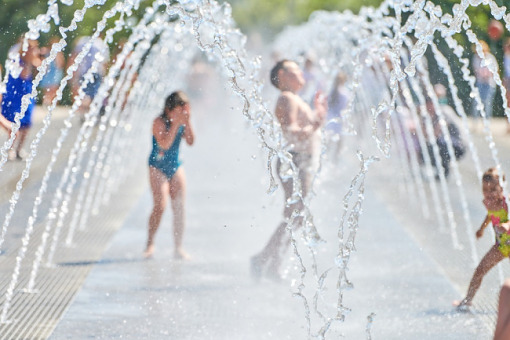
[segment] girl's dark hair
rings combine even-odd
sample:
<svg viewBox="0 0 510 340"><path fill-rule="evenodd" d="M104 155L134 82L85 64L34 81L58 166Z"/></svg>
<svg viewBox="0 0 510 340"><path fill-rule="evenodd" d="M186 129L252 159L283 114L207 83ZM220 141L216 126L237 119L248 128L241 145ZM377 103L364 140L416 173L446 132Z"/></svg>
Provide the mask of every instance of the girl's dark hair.
<svg viewBox="0 0 510 340"><path fill-rule="evenodd" d="M487 183L491 182L495 182L499 183L499 173L497 169L498 168L492 167L485 171L482 177L482 181ZM505 179L505 176L503 174L502 178L504 182Z"/></svg>
<svg viewBox="0 0 510 340"><path fill-rule="evenodd" d="M178 106L182 106L188 103L189 103L188 97L187 96L184 92L180 91L175 91L168 96L165 101L165 106L163 112L162 111L161 116L164 120L165 119L167 118L165 113L166 109L172 110Z"/></svg>

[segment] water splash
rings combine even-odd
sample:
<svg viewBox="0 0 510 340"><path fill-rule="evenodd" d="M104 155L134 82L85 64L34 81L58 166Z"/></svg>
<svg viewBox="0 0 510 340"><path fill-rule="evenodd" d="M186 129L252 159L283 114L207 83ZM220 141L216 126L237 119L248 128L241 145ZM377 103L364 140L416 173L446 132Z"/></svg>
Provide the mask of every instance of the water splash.
<svg viewBox="0 0 510 340"><path fill-rule="evenodd" d="M343 304L344 291L353 288L352 282L348 279L347 275L348 267L352 254L355 250L355 239L359 226L359 218L362 212L362 204L364 200L364 181L370 164L379 160L377 157L371 156L366 160L360 150L357 154L359 159L361 167L360 172L354 177L346 194L343 199L342 206L343 211L337 232L338 240L338 251L335 260L335 265L338 272L338 276L336 284L337 297L336 314L331 317L327 317L317 308L317 301L323 289L324 281L331 269L326 270L320 275L316 292L314 298L314 303L315 311L324 322L320 328L316 336L320 339L324 339L333 322L338 321L342 322L351 309ZM357 193L357 199L351 207L349 205L350 199ZM345 232L346 225L349 231L346 236Z"/></svg>
<svg viewBox="0 0 510 340"><path fill-rule="evenodd" d="M462 79L470 84L472 97L481 113L484 125L484 132L491 156L497 168L501 166L496 146L472 75L469 68L469 61L464 58L464 50L452 36L461 32L467 35L471 43L478 45L478 40L470 29L471 23L466 11L472 6L479 6L480 2L463 1L454 7L452 14L442 12L440 7L425 1L385 1L378 9L364 8L357 17L348 12L341 13L315 12L308 22L298 27L289 27L277 37L274 47L282 56L299 60L300 54L310 50L320 57L318 62L324 74L331 74L332 70L340 69L350 76L347 87L354 93L343 118L349 134L359 134L362 129L356 129L353 119L356 106L363 107L361 101L373 103L370 109L364 111L371 113L372 136L380 152L387 158L391 153L414 174L403 174L411 183L410 190L418 192L419 206L424 207L427 203L420 167L425 169L425 179L430 189L435 215L442 229L449 225L452 244L459 250L463 248L459 241L455 211L451 199L450 188L442 171L438 172L438 184L434 179L434 172L430 155L425 151L423 155L423 165L419 165L416 157L412 154L410 164L403 158L408 156L401 144L408 144L410 137L407 131L399 127L402 117L402 107L409 111L409 117L416 127L416 136L422 150L427 150L427 144L432 145L432 153L436 161L440 156L436 141L430 138L434 133L425 106L425 97L430 97L441 120L444 120L424 62L426 52L430 51L441 70L446 76L456 111L460 115L470 154L479 180L482 172L478 152L470 133L466 115L456 84L461 79L455 79L446 59L437 48L437 32L461 63ZM463 218L473 263L479 262L474 239L473 224L466 197L462 176L456 160L452 159L451 166L455 185L457 189ZM509 15L505 16L506 8L497 6L493 1L485 1L496 20L504 19L507 27ZM370 84L361 85L365 73L378 75L380 80L376 82L384 90L370 91ZM495 65L487 64L499 89L504 93ZM444 126L440 127L445 136L448 153L454 154L451 140ZM323 289L324 276L319 276L317 294ZM483 58L480 45L476 52ZM403 12L407 14L405 23L402 19ZM507 118L508 109L504 103Z"/></svg>
<svg viewBox="0 0 510 340"><path fill-rule="evenodd" d="M109 181L110 170L128 158L129 153L122 149L123 142L132 140L139 122L133 113L121 118L122 101L128 96L128 107L137 108L148 107L156 112L157 108L152 104L166 92L155 75L170 72L181 76L180 67L169 69L156 62L161 68L150 68L140 61L146 52L148 60L162 60L175 55L184 56L177 50L165 54L163 44L179 34L193 35L199 48L222 63L230 86L243 102L242 113L258 137L267 156L267 166L270 178L269 194L278 189L271 170L275 156L290 168L289 176L296 177L297 171L286 149L279 125L267 108L260 93L262 85L258 78L261 60L246 56L244 37L234 25L229 4L219 5L212 1L183 1L176 3L160 0L147 9L143 23L134 29L126 50L103 83L80 131L53 199L34 264L28 288L33 290L37 273L53 223L57 221L47 261L52 263L67 216L73 212L65 244L73 244L76 230L84 230L91 212L100 212L102 202L115 187L115 181ZM397 127L402 120L401 108L406 105L417 128L416 135L422 148L432 142L434 156L439 159L438 145L429 138L433 135L432 126L424 108L425 96L431 97L437 110L437 99L433 93L423 61L424 55L429 48L448 79L455 106L464 121L464 128L468 134L466 116L448 63L433 43L434 34L438 31L462 64L463 79L471 85L473 97L483 117L484 131L496 166L501 167L496 147L467 60L462 58L463 48L452 38L455 33L464 32L481 53L476 37L470 29L470 20L465 11L470 7L480 5L480 1L463 1L454 7L453 15L442 13L439 7L424 1L386 1L377 9L363 8L358 16L349 13L315 13L306 25L289 29L278 38L278 43L288 54L296 56L302 52L303 46L324 52L323 69L329 71L342 67L352 76L348 86L354 95L343 118L350 134L362 135L362 130L355 120L355 110L368 107L366 118L376 146L384 157L389 158L396 145L398 159L412 174L406 174L410 190L417 192L426 216L427 198L416 155L407 163L405 150L398 143L412 140L407 130ZM334 320L343 320L350 309L342 304L344 291L352 285L346 274L350 257L355 249L354 242L364 196L364 181L369 165L375 158L366 159L359 153L361 168L343 201L344 212L338 234L340 246L334 263L340 272L337 283L338 298L335 315L329 319L317 306L331 268L319 273L313 250L321 244L309 205L313 194L306 199L302 195L298 179L292 199L304 202L304 211L295 213L288 224L291 242L300 267L300 281L294 294L303 300L309 339L314 333L309 302L304 290L307 268L298 249L299 242L305 244L310 251L313 271L318 282L312 307L323 323L317 334L324 338ZM40 203L47 190L47 182L66 136L71 120L84 97L83 89L90 79L92 69L72 107L46 172L27 226L0 321L7 322L7 312L22 261L37 218ZM453 244L459 246L449 189L443 174L439 173L439 188L434 179L430 156L424 153L424 164L436 216L443 226L446 213ZM84 8L75 12L73 22L66 28L59 27L63 39L52 47L50 56L41 67L34 83L34 92L23 98L23 108L17 117L9 140L0 151L2 168L29 100L37 94L35 89L46 71L47 66L66 45L66 33L75 29L90 7L103 5L105 1L85 1ZM4 222L0 239L0 248L3 242L24 181L29 175L31 161L36 156L38 143L48 126L57 101L80 60L70 68L44 121L45 126L31 147L31 154L11 200L11 209ZM30 22L30 33L25 38L32 39L45 31L51 19L58 26L58 3L50 0L47 13ZM470 240L473 261L477 258L472 236L470 217L457 164L453 159L452 167ZM384 83L385 90L373 93L364 90L363 78L368 69ZM106 14L105 18L121 12L128 16L139 1L124 1ZM506 9L486 0L495 18L504 19L508 28L510 15L505 15ZM477 174L481 179L481 167L475 144L469 138L469 148ZM298 217L304 219L306 226L298 237L291 225ZM107 30L107 40L111 40L115 31L122 29L122 20L118 20L113 30ZM15 64L19 56L13 56L7 73L13 74L20 70ZM107 95L111 100L105 108L105 117L99 120L99 111ZM498 86L504 91L494 65L489 65ZM134 64L119 72L122 58L130 60ZM128 95L134 73L138 68L140 77ZM373 314L368 317L367 338L370 338ZM105 29L106 22L99 22L96 34ZM357 201L349 208L349 200L356 195ZM157 45L151 40L159 34L161 38ZM189 66L189 59L184 58L182 68ZM71 0L60 0L63 5L73 4ZM158 12L160 6L165 6L165 15ZM451 140L447 139L448 150L452 151ZM99 132L94 137L94 127L97 123ZM411 16L402 24L404 13ZM313 39L318 32L325 38ZM344 223L350 232L345 236ZM415 42L408 41L411 34ZM74 199L74 209L69 208Z"/></svg>
<svg viewBox="0 0 510 340"><path fill-rule="evenodd" d="M81 143L81 138L78 137L74 148L69 157L68 164L65 169L53 200L48 219L41 237L41 242L37 249L30 276L27 286L28 291L34 289L35 281L40 264L45 251L48 237L51 230L52 222L56 217L57 207L63 199L63 187L69 178L70 173L77 173L78 169L75 165L77 148ZM79 105L79 99L70 111L70 114L64 123L65 128L61 130L61 134L55 148L52 153L52 158L48 167L45 173L50 173L63 144L71 127L73 117L74 117ZM106 81L107 83L118 73L127 57L133 49L134 44L141 35L132 34L130 41L126 42L126 47L117 57L116 63L112 67ZM69 234L66 240L66 245L72 243L72 229L70 228ZM54 100L53 106L61 95L61 94ZM83 125L82 130L86 129L88 125ZM81 136L83 131L79 131ZM47 181L43 179L43 184ZM146 50L143 48L142 53ZM86 86L85 82L82 86Z"/></svg>
<svg viewBox="0 0 510 340"><path fill-rule="evenodd" d="M43 195L46 190L47 182L54 162L50 162L45 174L38 196L35 201L32 216L29 217L27 227L22 242L23 246L19 250L12 277L7 289L0 319L0 323L7 323L7 314L9 310L15 287L18 281L22 261L25 257L29 242L34 228L34 224ZM6 216L2 230L2 237L0 237L0 247L4 239L4 230L6 231L22 188L23 181L28 177L31 164L37 152L37 148L43 135L50 124L52 111L55 107L57 99L55 99L52 106L43 121L44 126L37 134L30 147L31 152L26 162L26 166L19 181L16 186L16 190L13 194L9 214ZM34 90L44 74L48 63L44 63L34 82ZM102 22L98 22L98 30L95 34L99 35L100 31L99 28L103 25L107 18L112 17L116 11L107 11ZM27 288L28 292L33 290L33 280L31 279ZM67 202L64 201L61 212L67 212ZM90 48L91 44L85 47L82 56L83 58ZM52 54L55 47L62 48L64 44L60 43L52 46ZM81 62L81 58L77 57L77 63ZM85 81L82 87L88 85ZM50 57L45 60L45 62L52 57L50 53ZM90 71L91 73L94 69L94 65ZM61 86L66 84L64 80ZM57 55L55 51L53 58ZM62 133L66 134L65 129ZM28 97L24 95L23 99ZM61 98L61 90L59 99Z"/></svg>

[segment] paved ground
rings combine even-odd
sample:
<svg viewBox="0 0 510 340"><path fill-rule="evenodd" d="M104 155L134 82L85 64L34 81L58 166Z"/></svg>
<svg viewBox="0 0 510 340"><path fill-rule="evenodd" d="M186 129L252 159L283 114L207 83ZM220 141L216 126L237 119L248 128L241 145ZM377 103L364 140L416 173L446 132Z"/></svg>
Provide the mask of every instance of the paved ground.
<svg viewBox="0 0 510 340"><path fill-rule="evenodd" d="M38 326L47 328L51 339L305 339L308 333L303 301L293 296L299 281L296 257L289 254L283 280L276 282L268 280L254 281L249 274L248 258L260 250L279 221L283 204L280 190L271 196L267 196L268 178L257 140L236 109L236 104L230 104L223 111L211 112L197 105L194 116L197 138L196 146L183 149L184 166L188 177L188 227L184 242L193 259L189 261L173 261L172 256L171 215L167 214L157 238L157 252L152 260L143 260L141 255L145 241L147 220L152 205L145 166L135 170L136 181L129 182L102 215L92 219L90 232L82 234L78 248L65 250L73 255L59 257L59 280L80 276L74 289L65 290L54 284L55 279L42 280L40 287L61 300L54 302L64 313L60 319ZM334 323L325 338L335 339L342 335L347 339L366 339L367 316L376 313L370 332L373 339L491 339L499 279L496 269L485 279L471 314L455 313L450 303L465 292L473 268L465 227L459 222L459 240L466 247L462 250L453 249L449 232L439 230L435 219L423 220L418 204L409 204L410 198L395 165L396 158L375 163L369 171L362 215L348 274L355 288L344 292L344 304L352 310L343 323ZM342 198L360 167L353 152L360 147L367 155L375 151L348 137L345 151L335 164L328 160L316 187L317 195L312 205L317 225L326 243L320 245L315 255L320 273L333 267L337 243L336 233L342 211ZM483 218L480 189L470 162L467 158L460 163L469 207L475 223ZM46 148L59 132L55 127L44 141L23 195L35 192L51 148ZM5 283L12 274L12 265L23 230L23 224L15 224L0 262ZM325 290L319 302L319 310L328 317L334 316L336 303L336 273L333 268L325 281ZM507 150L510 146L503 121L492 124L504 166L508 166ZM311 309L317 285L306 250L299 248L308 269L304 291ZM23 163L8 163L2 178L10 193ZM455 218L461 221L460 205L456 198L454 181L450 179L448 186L452 196ZM316 334L324 323L312 310L311 317L311 333ZM23 197L17 210L26 217L33 203ZM490 236L477 243L477 252L481 256L491 243ZM14 309L27 312L22 296ZM489 153L482 151L482 164L490 164ZM2 190L2 210L6 209L8 194ZM55 121L57 127L66 111L63 107ZM483 136L476 134L474 140L477 145L483 145ZM506 262L502 267L504 276L510 276ZM140 164L145 164L145 155L140 155ZM45 300L37 306L50 303Z"/></svg>
<svg viewBox="0 0 510 340"><path fill-rule="evenodd" d="M256 139L237 114L228 110L213 117L196 113L197 145L183 150L188 180L188 225L185 244L193 259L184 262L172 260L171 215L166 215L157 239L157 252L152 260L142 260L141 255L144 246L147 220L152 205L148 188L128 214L100 261L94 265L82 288L49 339L141 339L305 339L307 335L305 312L301 300L293 296L299 276L294 256L289 259L285 276L281 282L255 281L249 276L248 258L262 247L279 220L282 207L281 191L270 197L265 194L268 180ZM499 286L497 276L487 279L472 313L456 313L451 306L452 300L460 297L465 290L473 269L466 251L453 250L448 233L439 233L433 222L415 218L420 211L411 205L402 210L406 198L400 177L388 176L390 161L384 160L373 166L369 174L356 245L348 274L355 288L344 293L345 305L352 310L343 323L334 323L326 337L334 340L341 335L348 339L366 339L367 316L375 312L371 333L372 339L490 339L495 318L494 306ZM341 214L342 198L359 167L354 157L357 140L347 141L348 148L336 166L327 168L318 184L317 195L312 207L316 213L316 221L326 244L322 245L316 255L320 272L332 267L336 246L336 228ZM334 270L327 280L323 299L319 303L321 311L333 317L336 299ZM305 290L311 306L316 284L309 269ZM475 208L481 202L477 183L468 181L466 185L472 187L470 201ZM316 333L324 323L312 312L312 333ZM498 124L494 127L504 144L504 125ZM309 265L309 257L303 252L304 261ZM482 242L481 253L489 247ZM464 166L469 175L469 163Z"/></svg>

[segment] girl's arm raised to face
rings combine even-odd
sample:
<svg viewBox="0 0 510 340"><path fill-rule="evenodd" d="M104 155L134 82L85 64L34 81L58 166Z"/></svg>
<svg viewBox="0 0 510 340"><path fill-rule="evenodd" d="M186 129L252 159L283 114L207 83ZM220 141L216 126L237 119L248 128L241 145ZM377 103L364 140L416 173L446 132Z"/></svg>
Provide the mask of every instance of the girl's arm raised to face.
<svg viewBox="0 0 510 340"><path fill-rule="evenodd" d="M171 124L169 130L166 129L165 123L161 117L159 117L154 120L153 127L153 134L158 144L162 149L166 150L170 148L174 141L176 137L178 132L179 124Z"/></svg>
<svg viewBox="0 0 510 340"><path fill-rule="evenodd" d="M184 136L186 141L189 146L193 145L195 136L194 137L194 132L190 122L189 123L189 119L186 125L185 124Z"/></svg>

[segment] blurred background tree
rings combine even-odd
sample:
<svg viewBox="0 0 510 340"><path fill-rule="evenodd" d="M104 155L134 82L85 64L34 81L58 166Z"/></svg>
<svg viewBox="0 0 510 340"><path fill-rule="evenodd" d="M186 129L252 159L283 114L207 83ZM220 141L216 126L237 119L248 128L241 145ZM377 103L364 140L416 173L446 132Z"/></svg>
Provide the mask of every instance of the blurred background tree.
<svg viewBox="0 0 510 340"><path fill-rule="evenodd" d="M266 40L270 39L287 25L297 25L306 21L312 12L318 10L342 11L349 10L357 14L362 6L379 6L383 0L244 0L231 0L234 18L244 33L259 32ZM47 1L21 0L1 0L0 21L0 60L5 60L8 50L27 29L27 21L34 18L39 14L45 13L47 9ZM110 9L117 2L114 0L107 0L103 6L92 8L88 10L83 22L79 24L77 30L70 33L71 37L91 34L94 30L97 22L102 16L105 10ZM488 6L479 6L468 10L472 23L472 30L483 39L488 40L487 28L490 18L490 10ZM60 4L59 8L62 21L61 25L67 25L72 18L73 13L84 5L84 0L75 0L73 5L67 6ZM444 12L452 13L452 7L461 0L432 0L432 2L440 5ZM150 5L154 0L147 0L142 2L139 10L134 14L135 22L142 15L144 8ZM41 35L40 43L45 44L54 33L58 32L53 24L53 33ZM506 0L495 0L500 6ZM118 34L115 39L120 39L124 34ZM499 45L493 44L494 49L499 49ZM130 34L125 31L124 36ZM504 35L510 35L506 31Z"/></svg>
<svg viewBox="0 0 510 340"><path fill-rule="evenodd" d="M5 61L7 57L9 49L18 42L21 37L28 31L27 20L34 19L39 15L46 13L48 6L46 1L22 0L0 0L0 65L5 67ZM105 11L112 8L116 4L117 0L107 0L103 6L89 8L82 22L78 23L77 29L68 33L68 44L64 50L64 55L67 60L73 49L73 43L77 37L85 35L89 36L95 31L97 24L102 18ZM70 24L76 10L83 8L85 0L75 0L72 6L63 5L58 1L59 7L60 26L65 27ZM57 27L53 21L51 21L51 30L47 33L42 32L38 41L40 46L46 46L49 40L54 36L61 37ZM132 24L140 19L146 7L150 5L153 1L144 1L139 9L133 13L133 17L126 20ZM124 38L129 36L130 30L125 30L116 34L113 46L110 46L112 56L115 51L117 42ZM70 100L69 87L64 90L63 104L69 104ZM118 19L119 15L108 20L108 27L112 27L114 21Z"/></svg>
<svg viewBox="0 0 510 340"><path fill-rule="evenodd" d="M468 7L467 13L471 21L471 28L478 38L487 42L490 46L491 52L497 59L499 66L500 75L502 75L503 65L503 43L510 35L509 31L504 29L500 37L496 39L490 37L489 28L489 23L493 18L490 11L490 7L486 5L480 5L476 7ZM449 58L451 67L453 72L457 77L459 96L462 98L470 98L470 88L468 84L462 80L460 66L458 62L456 62L456 58ZM465 34L457 34L455 37L465 49L465 57L471 60L473 56L471 44ZM440 6L444 13L451 13L454 5L460 3L460 0L433 0L432 2ZM495 97L493 115L496 116L504 116L504 109L500 91L498 87ZM444 76L434 64L429 64L432 81L447 84L447 81ZM436 44L445 56L452 54L442 39L435 39ZM471 113L471 106L472 102L469 100L462 100L467 113ZM508 0L493 0L498 6L509 5ZM433 59L429 57L430 62ZM504 25L503 21L500 22Z"/></svg>
<svg viewBox="0 0 510 340"><path fill-rule="evenodd" d="M312 12L318 10L342 11L349 10L356 14L364 6L378 6L384 1L380 0L290 0L232 0L233 15L241 30L249 35L253 32L257 32L267 41L271 40L273 36L283 29L287 25L297 25L306 21ZM510 36L509 30L504 30L503 35L498 39L490 39L488 31L488 26L492 17L489 6L481 5L476 7L470 7L467 12L471 21L471 29L480 39L488 42L492 52L498 60L500 71L502 70L503 50L502 46L505 38ZM462 80L459 62L454 58L450 58L452 70L457 77L459 92L462 98L470 98L470 89L468 84ZM429 62L429 69L432 83L440 82L447 85L447 80L436 65L428 50L426 55ZM440 6L444 13L453 13L453 7L462 0L430 0L435 4ZM472 54L471 46L465 34L457 34L455 37L466 50L465 57L471 60ZM499 88L494 101L495 108L493 113L496 117L504 114ZM447 58L451 53L449 49L438 35L435 42ZM509 0L494 0L497 5L501 6L510 4ZM467 99L464 102L466 112L471 112L471 101Z"/></svg>
<svg viewBox="0 0 510 340"><path fill-rule="evenodd" d="M248 33L255 31L261 34L267 40L269 40L287 25L297 25L306 21L312 12L317 10L340 11L350 10L357 14L362 6L378 6L383 2L381 0L298 0L232 0L233 15L241 30Z"/></svg>
<svg viewBox="0 0 510 340"><path fill-rule="evenodd" d="M48 6L46 1L22 0L0 0L0 59L3 64L7 56L8 49L15 44L22 35L28 31L27 21L36 18L37 15L46 13ZM113 0L107 0L103 6L99 6L88 9L83 21L79 23L76 30L68 33L69 38L67 42L71 41L65 50L66 56L72 51L72 41L77 37L84 35L90 35L95 31L97 23L102 17L105 11L112 8L117 1ZM84 0L75 0L72 6L62 5L59 0L59 16L61 20L60 25L64 27L69 25L73 17L75 11L84 7ZM56 26L51 20L51 29L49 33L42 33L39 40L40 46L45 46L52 36L56 35L60 37ZM142 15L145 8L154 1L144 1L140 7L134 14L131 20L136 22ZM131 33L128 31L124 31L116 34L115 38L118 42L122 37L126 37ZM108 21L111 25L119 16L118 15Z"/></svg>
<svg viewBox="0 0 510 340"><path fill-rule="evenodd" d="M349 10L357 14L362 6L379 6L383 0L230 0L233 11L233 15L240 29L248 35L256 32L267 43L287 25L297 25L307 21L311 13L317 10L344 11ZM47 2L42 0L0 0L0 60L3 65L9 48L14 45L21 35L27 31L27 21L34 18L39 14L45 13L47 9ZM509 32L505 30L502 37L496 40L490 40L488 33L488 25L491 19L490 7L483 5L468 9L468 14L471 20L471 28L479 38L487 41L491 47L493 53L500 63L500 71L502 60L502 45L504 38L510 36ZM113 0L107 0L103 6L92 8L88 10L83 22L79 24L77 30L69 34L71 42L78 36L92 34L104 11L111 8L117 1ZM61 26L67 26L72 18L75 11L83 7L85 0L75 0L73 6L66 6L59 3ZM432 2L440 6L444 12L451 13L454 5L460 3L460 0L432 0ZM140 18L145 8L151 4L153 0L142 1L140 8L130 20L133 24ZM471 53L466 35L458 34L456 37L463 46L467 46L466 51L466 57L471 59ZM41 35L40 43L43 47L50 38L58 32L53 23L52 32ZM117 42L131 33L127 30L114 36ZM433 81L445 82L440 73L432 73ZM437 43L442 51L448 55L448 49L438 38ZM464 85L460 85L461 95L469 95L469 89ZM508 5L508 0L493 0L499 5ZM72 48L72 42L64 51L67 58ZM501 96L496 95L496 106L501 107ZM453 61L452 68L458 71L458 66ZM497 109L494 114L501 115L503 110ZM111 23L118 18L111 18ZM437 68L430 68L437 72Z"/></svg>

